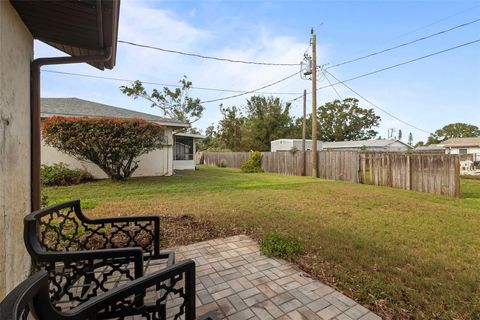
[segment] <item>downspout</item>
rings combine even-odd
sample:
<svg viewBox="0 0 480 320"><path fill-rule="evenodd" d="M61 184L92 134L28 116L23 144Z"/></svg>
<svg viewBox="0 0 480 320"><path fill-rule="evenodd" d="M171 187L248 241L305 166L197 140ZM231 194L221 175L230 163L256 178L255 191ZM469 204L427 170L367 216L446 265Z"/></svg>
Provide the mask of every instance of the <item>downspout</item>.
<svg viewBox="0 0 480 320"><path fill-rule="evenodd" d="M112 55L112 48L108 46L105 50L103 55L91 55L87 56L39 58L32 61L31 66L31 113L30 117L31 121L31 210L34 211L40 209L41 199L41 184L40 179L41 157L41 120L40 115L41 111L40 88L40 68L46 65L69 64L91 62L104 62L110 60Z"/></svg>

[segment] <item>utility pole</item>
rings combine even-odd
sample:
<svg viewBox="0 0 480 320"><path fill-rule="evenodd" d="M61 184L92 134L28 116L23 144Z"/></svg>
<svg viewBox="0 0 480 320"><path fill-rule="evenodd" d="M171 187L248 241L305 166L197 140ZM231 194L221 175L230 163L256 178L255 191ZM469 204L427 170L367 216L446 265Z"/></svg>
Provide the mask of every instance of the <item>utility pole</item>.
<svg viewBox="0 0 480 320"><path fill-rule="evenodd" d="M302 175L305 176L306 174L306 129L307 131L306 124L306 95L307 91L308 90L304 89L303 96L303 116L302 135L302 148L303 166Z"/></svg>
<svg viewBox="0 0 480 320"><path fill-rule="evenodd" d="M317 140L317 93L317 88L316 84L317 76L316 50L316 35L314 30L312 27L311 31L312 39L311 37L312 45L312 105L312 177L318 177L318 171L317 173L318 165Z"/></svg>

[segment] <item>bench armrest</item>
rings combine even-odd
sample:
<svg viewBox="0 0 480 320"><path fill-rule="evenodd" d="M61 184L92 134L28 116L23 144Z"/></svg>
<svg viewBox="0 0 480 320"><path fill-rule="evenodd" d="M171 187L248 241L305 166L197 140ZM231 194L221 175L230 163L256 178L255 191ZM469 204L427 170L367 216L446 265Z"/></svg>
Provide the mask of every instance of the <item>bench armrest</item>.
<svg viewBox="0 0 480 320"><path fill-rule="evenodd" d="M71 310L67 311L68 314L73 316L77 319L86 319L93 314L97 314L107 308L114 312L116 311L122 313L132 305L136 304L143 314L159 312L158 308L162 305L168 305L167 299L173 295L177 298L183 298L183 303L178 306L178 311L173 318L184 314L184 320L194 320L196 311L195 302L195 262L191 260L186 260L174 265L132 281L111 290L101 295L95 297ZM150 302L144 295L151 294L151 290L155 292L156 300Z"/></svg>
<svg viewBox="0 0 480 320"><path fill-rule="evenodd" d="M70 263L99 260L111 261L116 263L121 262L125 263L134 262L134 268L135 278L143 277L143 252L141 248L123 248L121 249L107 249L91 250L56 252L45 252L37 255L35 263L39 264L48 263L54 266L56 262Z"/></svg>

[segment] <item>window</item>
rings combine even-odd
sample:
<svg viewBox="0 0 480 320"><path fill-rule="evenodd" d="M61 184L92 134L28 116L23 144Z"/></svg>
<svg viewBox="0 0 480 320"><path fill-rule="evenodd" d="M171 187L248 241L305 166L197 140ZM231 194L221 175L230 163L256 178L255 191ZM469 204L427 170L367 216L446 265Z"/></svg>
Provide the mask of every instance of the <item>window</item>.
<svg viewBox="0 0 480 320"><path fill-rule="evenodd" d="M174 135L175 143L175 156L174 160L193 160L194 158L194 139L191 137L178 136Z"/></svg>
<svg viewBox="0 0 480 320"><path fill-rule="evenodd" d="M459 150L459 154L467 154L467 149L465 148L460 148Z"/></svg>

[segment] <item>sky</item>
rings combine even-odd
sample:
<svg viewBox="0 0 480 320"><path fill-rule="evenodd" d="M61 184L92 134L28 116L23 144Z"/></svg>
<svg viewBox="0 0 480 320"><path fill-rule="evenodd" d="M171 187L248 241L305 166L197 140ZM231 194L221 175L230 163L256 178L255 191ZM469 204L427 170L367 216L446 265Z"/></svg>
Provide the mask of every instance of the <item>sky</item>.
<svg viewBox="0 0 480 320"><path fill-rule="evenodd" d="M299 63L309 46L311 27L315 29L317 37L317 63L326 67L442 31L480 18L480 1L201 1L160 1L122 0L121 4L118 39L163 48L233 59L281 63ZM464 122L480 126L480 42L346 83L355 91L395 117L375 109L382 120L378 129L379 135L385 138L390 127L401 131L405 142L410 131L415 141L426 140L428 134L449 123ZM119 42L116 65L113 70L100 71L86 64L46 66L42 69L42 97L74 97L153 114L161 115L160 109L152 108L146 100L134 99L121 93L118 87L129 83L52 73L48 70L176 85L185 74L193 82L193 86L248 91L276 81L300 70L297 66L263 66L232 63L202 59L131 46ZM344 80L475 40L480 39L480 21L423 41L329 70L338 79ZM261 91L288 101L300 95L304 89L311 91L311 82L296 76ZM203 129L221 118L218 104L243 106L250 94L220 102L204 104L205 110L202 117L194 126ZM229 96L233 93L193 89L189 94L204 101ZM64 54L42 43L35 42L35 57L59 56ZM317 105L339 98L337 93L330 87L317 91ZM359 97L340 84L335 86L341 98ZM302 116L302 98L292 104L292 114L297 117ZM317 87L328 85L328 80L321 76ZM360 98L360 107L376 108ZM145 85L148 90L155 88L161 89L162 85ZM311 96L308 96L307 110L311 112Z"/></svg>

